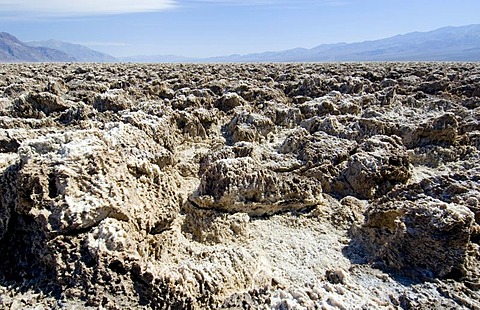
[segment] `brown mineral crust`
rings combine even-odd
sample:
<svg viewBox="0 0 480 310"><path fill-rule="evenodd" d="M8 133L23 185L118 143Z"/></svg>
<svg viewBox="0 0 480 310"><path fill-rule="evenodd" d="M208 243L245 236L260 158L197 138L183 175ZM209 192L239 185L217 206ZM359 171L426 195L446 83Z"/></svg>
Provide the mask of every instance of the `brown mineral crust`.
<svg viewBox="0 0 480 310"><path fill-rule="evenodd" d="M474 63L362 63L300 64L157 64L10 64L0 68L0 308L66 308L227 309L410 308L475 309L480 299L480 108L479 65Z"/></svg>
<svg viewBox="0 0 480 310"><path fill-rule="evenodd" d="M466 259L468 246L473 223L472 213L465 207L453 204L437 203L420 199L414 202L402 201L389 203L367 210L365 222L358 232L359 239L364 239L364 246L369 249L373 260L378 258L390 268L396 269L400 272L421 278L425 277L429 278L444 277L460 278L466 274Z"/></svg>
<svg viewBox="0 0 480 310"><path fill-rule="evenodd" d="M227 212L242 212L254 215L272 214L284 210L298 210L312 207L321 203L321 186L310 179L286 173L276 173L268 169L260 167L248 157L218 160L204 172L198 190L190 199L194 203L203 208L213 208Z"/></svg>

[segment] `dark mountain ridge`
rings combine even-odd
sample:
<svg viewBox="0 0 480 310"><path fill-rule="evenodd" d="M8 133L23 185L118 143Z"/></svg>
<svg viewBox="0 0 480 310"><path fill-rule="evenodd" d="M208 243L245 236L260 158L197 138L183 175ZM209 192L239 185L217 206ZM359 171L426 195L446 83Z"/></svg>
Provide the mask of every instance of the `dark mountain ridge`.
<svg viewBox="0 0 480 310"><path fill-rule="evenodd" d="M157 63L161 62L170 63L180 62L185 63L246 62L295 62L382 61L480 61L480 24L457 27L446 27L426 32L412 32L383 39L352 43L323 44L312 48L297 48L281 51L273 51L241 55L220 56L207 58L194 58L175 55L151 55L126 57L118 59L110 55L93 50L81 45L53 40L26 43L22 42L12 35L4 32L0 32L0 62L116 62Z"/></svg>
<svg viewBox="0 0 480 310"><path fill-rule="evenodd" d="M0 62L67 62L76 61L75 58L61 51L55 49L44 47L33 47L26 44L17 39L15 36L5 32L0 32Z"/></svg>
<svg viewBox="0 0 480 310"><path fill-rule="evenodd" d="M119 62L116 58L108 54L93 50L85 46L79 44L75 44L56 40L47 40L45 41L40 41L28 42L27 44L31 46L38 47L42 47L54 49L61 51L73 57L80 62Z"/></svg>
<svg viewBox="0 0 480 310"><path fill-rule="evenodd" d="M276 52L270 52L209 58L208 61L219 62L262 62L267 61L290 62L324 62L347 61L480 61L480 25L469 25L460 27L446 27L427 32L414 32L382 39L353 43L324 44L308 49L299 48Z"/></svg>

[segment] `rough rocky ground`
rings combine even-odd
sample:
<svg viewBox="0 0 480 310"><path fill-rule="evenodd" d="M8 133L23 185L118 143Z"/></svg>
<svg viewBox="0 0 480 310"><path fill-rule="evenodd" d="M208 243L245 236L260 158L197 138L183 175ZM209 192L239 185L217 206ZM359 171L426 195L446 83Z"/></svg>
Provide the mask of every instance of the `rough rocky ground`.
<svg viewBox="0 0 480 310"><path fill-rule="evenodd" d="M117 65L71 64L13 64L0 66L0 307L10 309L76 308L227 309L479 309L480 299L480 65L465 63L354 63L348 64Z"/></svg>

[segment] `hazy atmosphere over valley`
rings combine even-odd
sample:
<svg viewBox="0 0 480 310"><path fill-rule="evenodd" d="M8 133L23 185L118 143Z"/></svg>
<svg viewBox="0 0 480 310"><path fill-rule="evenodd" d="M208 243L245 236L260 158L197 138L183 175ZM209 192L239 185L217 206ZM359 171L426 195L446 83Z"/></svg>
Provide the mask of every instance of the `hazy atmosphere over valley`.
<svg viewBox="0 0 480 310"><path fill-rule="evenodd" d="M24 42L55 40L79 44L118 58L151 55L171 55L198 58L288 50L296 48L310 49L323 44L348 43L376 40L417 31L424 32L448 26L462 26L479 23L477 12L480 8L480 4L477 0L443 1L424 0L420 1L340 0L199 0L85 1L10 1L0 1L0 30L11 34Z"/></svg>
<svg viewBox="0 0 480 310"><path fill-rule="evenodd" d="M0 309L412 309L480 309L480 3L476 0L439 1L321 0L75 0L0 0Z"/></svg>

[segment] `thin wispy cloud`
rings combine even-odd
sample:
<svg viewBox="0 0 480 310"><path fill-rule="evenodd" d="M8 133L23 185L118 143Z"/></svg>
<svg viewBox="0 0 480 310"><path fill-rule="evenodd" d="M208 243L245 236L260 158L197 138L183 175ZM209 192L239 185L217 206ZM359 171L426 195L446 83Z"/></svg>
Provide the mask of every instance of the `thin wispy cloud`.
<svg viewBox="0 0 480 310"><path fill-rule="evenodd" d="M206 4L228 6L275 6L279 7L292 6L301 6L307 4L313 4L323 6L344 6L349 4L351 2L344 0L299 0L295 1L289 0L190 0L186 1L181 1L184 2L198 4Z"/></svg>
<svg viewBox="0 0 480 310"><path fill-rule="evenodd" d="M176 1L172 0L41 0L0 0L0 12L13 14L28 15L66 16L91 15L103 15L133 13L150 12L161 11L171 9L176 6Z"/></svg>
<svg viewBox="0 0 480 310"><path fill-rule="evenodd" d="M284 2L286 1L262 0L192 0L188 1L185 2L187 2L199 4L203 4L222 5L228 5L235 6L239 5L242 6L247 5L251 6L260 5L271 5L280 2Z"/></svg>

